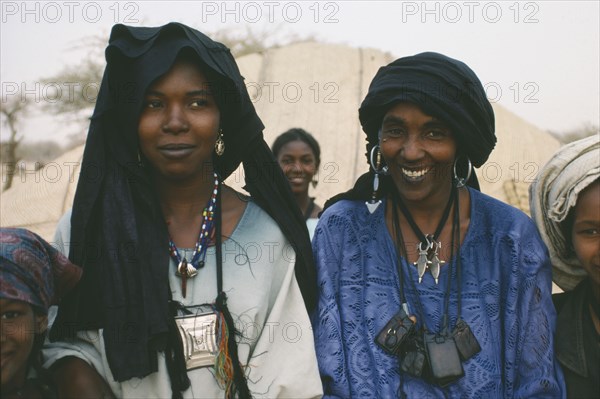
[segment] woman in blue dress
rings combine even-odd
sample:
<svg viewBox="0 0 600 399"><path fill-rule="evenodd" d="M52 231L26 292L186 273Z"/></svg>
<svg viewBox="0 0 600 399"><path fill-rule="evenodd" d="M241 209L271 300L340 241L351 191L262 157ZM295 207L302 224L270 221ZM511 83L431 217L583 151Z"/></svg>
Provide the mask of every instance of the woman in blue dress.
<svg viewBox="0 0 600 399"><path fill-rule="evenodd" d="M478 182L471 168L483 165L495 145L494 113L478 78L466 64L437 53L424 53L396 60L378 71L360 108L359 117L367 138L367 154L372 170L359 178L353 189L330 199L318 224L313 242L320 292L318 308L313 317L317 356L326 397L494 398L507 397L562 397L565 383L553 354L553 336L556 317L551 298L551 271L547 253L532 221L523 213L478 191Z"/></svg>

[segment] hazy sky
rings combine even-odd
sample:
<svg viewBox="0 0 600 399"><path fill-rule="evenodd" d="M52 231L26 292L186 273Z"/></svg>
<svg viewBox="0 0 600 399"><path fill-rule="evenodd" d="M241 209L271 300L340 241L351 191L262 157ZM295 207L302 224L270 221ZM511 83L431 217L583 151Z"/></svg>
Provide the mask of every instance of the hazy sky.
<svg viewBox="0 0 600 399"><path fill-rule="evenodd" d="M381 49L399 57L425 51L437 51L462 60L472 67L486 87L490 101L499 103L540 128L561 132L580 127L585 123L600 124L600 55L600 1L470 1L443 2L403 1L306 1L290 2L268 1L245 2L201 1L177 2L145 1L120 2L112 1L90 2L67 1L41 2L2 1L0 63L2 102L7 100L16 87L26 88L29 97L45 102L46 89L35 81L55 74L65 66L77 64L85 52L72 49L87 35L107 35L114 23L154 26L177 20L207 32L222 28L276 30L278 37L289 35L313 36L320 41ZM59 119L36 109L20 127L28 140L63 139L71 128ZM2 139L7 136L6 128L2 127Z"/></svg>

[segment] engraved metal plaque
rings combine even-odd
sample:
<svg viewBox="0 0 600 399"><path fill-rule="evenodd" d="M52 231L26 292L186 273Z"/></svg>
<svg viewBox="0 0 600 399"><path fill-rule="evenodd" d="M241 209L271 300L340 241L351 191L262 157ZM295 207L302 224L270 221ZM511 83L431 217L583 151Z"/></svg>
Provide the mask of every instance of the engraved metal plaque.
<svg viewBox="0 0 600 399"><path fill-rule="evenodd" d="M216 341L217 329L217 314L213 312L184 316L180 316L175 318L182 341L187 370L210 366L214 366L216 354L218 349Z"/></svg>

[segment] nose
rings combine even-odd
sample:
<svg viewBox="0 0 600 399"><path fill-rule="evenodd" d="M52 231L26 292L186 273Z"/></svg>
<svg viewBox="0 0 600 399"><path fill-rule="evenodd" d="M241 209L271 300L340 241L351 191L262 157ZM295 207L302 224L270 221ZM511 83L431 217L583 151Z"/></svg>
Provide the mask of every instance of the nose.
<svg viewBox="0 0 600 399"><path fill-rule="evenodd" d="M409 135L402 144L400 154L406 161L411 162L418 161L423 157L424 153L423 149L418 136L416 135Z"/></svg>
<svg viewBox="0 0 600 399"><path fill-rule="evenodd" d="M170 106L167 110L165 118L162 129L165 133L176 134L184 133L189 130L189 123L186 115L184 111L181 107L177 106Z"/></svg>

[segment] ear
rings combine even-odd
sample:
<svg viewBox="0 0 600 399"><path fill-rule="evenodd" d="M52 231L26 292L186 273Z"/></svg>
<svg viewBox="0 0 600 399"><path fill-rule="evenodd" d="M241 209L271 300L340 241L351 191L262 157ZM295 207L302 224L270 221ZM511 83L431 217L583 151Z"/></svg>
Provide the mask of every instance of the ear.
<svg viewBox="0 0 600 399"><path fill-rule="evenodd" d="M36 314L35 317L35 333L38 334L42 334L47 330L48 326L48 319L47 315L40 315Z"/></svg>

